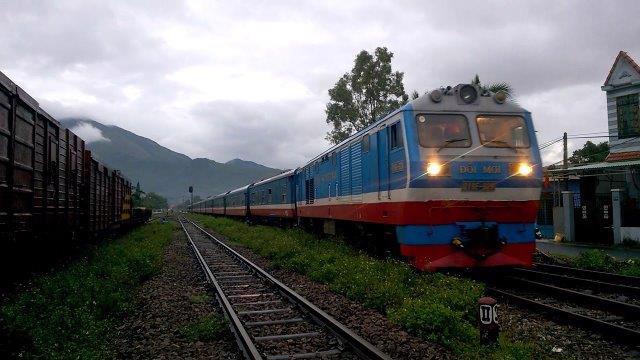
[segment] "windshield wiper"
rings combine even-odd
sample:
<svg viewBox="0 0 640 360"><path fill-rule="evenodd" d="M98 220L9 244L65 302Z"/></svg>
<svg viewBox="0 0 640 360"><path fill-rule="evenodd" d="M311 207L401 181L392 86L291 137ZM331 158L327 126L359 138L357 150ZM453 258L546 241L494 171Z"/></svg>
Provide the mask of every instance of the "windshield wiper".
<svg viewBox="0 0 640 360"><path fill-rule="evenodd" d="M501 147L506 147L511 149L515 152L517 153L518 151L516 147L512 145L505 141L501 140L494 140L490 141L486 144L492 143L501 145L505 145Z"/></svg>
<svg viewBox="0 0 640 360"><path fill-rule="evenodd" d="M438 152L445 148L449 145L456 142L464 141L468 141L470 139L466 138L457 138L453 139L450 139L446 140L442 146L438 148L437 152Z"/></svg>

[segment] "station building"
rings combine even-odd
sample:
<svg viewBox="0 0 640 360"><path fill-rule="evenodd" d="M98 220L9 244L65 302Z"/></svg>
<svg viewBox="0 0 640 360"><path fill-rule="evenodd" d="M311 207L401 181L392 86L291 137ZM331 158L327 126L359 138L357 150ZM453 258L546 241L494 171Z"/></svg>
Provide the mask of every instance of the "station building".
<svg viewBox="0 0 640 360"><path fill-rule="evenodd" d="M640 241L640 67L625 51L620 51L615 60L601 88L606 95L610 152L603 162L570 166L566 169L547 170L548 181L545 182L538 221L540 227L546 237L563 237L568 241L586 242L606 245L617 244L627 241Z"/></svg>

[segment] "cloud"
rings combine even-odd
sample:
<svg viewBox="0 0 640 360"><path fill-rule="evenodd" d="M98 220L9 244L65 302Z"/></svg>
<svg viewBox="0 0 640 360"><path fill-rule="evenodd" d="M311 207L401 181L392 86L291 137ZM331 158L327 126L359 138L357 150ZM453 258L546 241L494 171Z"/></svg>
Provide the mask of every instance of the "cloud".
<svg viewBox="0 0 640 360"><path fill-rule="evenodd" d="M324 109L328 99L327 90L352 66L355 55L362 49L373 50L377 46L386 46L394 53L393 68L404 72L407 92L415 89L421 92L444 85L469 81L477 72L483 82L506 81L514 86L519 103L532 111L540 142L558 138L565 131L574 134L606 130L605 96L600 88L619 49L627 51L640 62L640 21L620 15L640 12L640 3L634 0L616 2L615 6L605 2L561 1L511 2L507 1L426 3L419 1L345 1L311 2L283 1L222 3L203 0L188 0L108 2L95 0L63 0L48 2L4 1L0 21L13 31L2 33L1 70L34 96L48 112L57 117L86 117L125 128L192 157L207 157L223 162L237 157L281 168L297 167L330 145L323 139L327 130ZM557 147L550 146L542 154L546 162L559 161ZM580 147L584 139L571 139L570 150Z"/></svg>
<svg viewBox="0 0 640 360"><path fill-rule="evenodd" d="M80 123L70 130L83 139L88 143L103 141L111 141L103 135L101 130L88 123Z"/></svg>

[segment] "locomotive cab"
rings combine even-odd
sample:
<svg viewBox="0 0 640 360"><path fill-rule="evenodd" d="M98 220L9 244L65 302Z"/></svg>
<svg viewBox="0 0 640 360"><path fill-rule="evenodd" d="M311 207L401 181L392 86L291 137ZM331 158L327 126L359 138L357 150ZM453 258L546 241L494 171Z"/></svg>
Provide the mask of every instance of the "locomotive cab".
<svg viewBox="0 0 640 360"><path fill-rule="evenodd" d="M414 205L407 207L409 219L415 219L411 224L397 226L397 233L402 253L410 258L417 267L430 270L445 267L508 266L530 266L535 245L533 236L542 176L540 156L530 113L513 102L503 93L491 93L471 84L461 84L453 88L435 90L409 103L404 110L408 159L407 202Z"/></svg>

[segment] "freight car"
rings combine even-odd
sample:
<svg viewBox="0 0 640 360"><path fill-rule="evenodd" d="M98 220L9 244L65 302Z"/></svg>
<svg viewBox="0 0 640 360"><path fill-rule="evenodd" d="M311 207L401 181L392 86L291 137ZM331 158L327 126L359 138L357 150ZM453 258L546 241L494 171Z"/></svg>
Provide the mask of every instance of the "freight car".
<svg viewBox="0 0 640 360"><path fill-rule="evenodd" d="M0 260L12 260L12 254L31 248L48 249L63 248L75 239L99 236L115 229L129 227L135 224L131 215L131 183L117 171L109 169L93 158L90 151L86 150L84 140L62 125L40 107L36 101L0 71L0 252L6 257ZM135 220L140 222L145 221L145 213Z"/></svg>
<svg viewBox="0 0 640 360"><path fill-rule="evenodd" d="M530 266L535 248L534 227L542 179L541 162L531 113L510 101L504 93L491 93L470 83L435 90L412 101L319 155L300 168L213 198L221 200L214 209L206 200L194 205L194 211L208 213L211 207L219 214L253 217L288 217L292 214L298 224L323 228L324 232L334 233L341 228L362 229L369 234L391 234L400 252L417 268L427 270L458 267ZM242 212L231 213L230 195L242 193ZM275 183L287 183L287 191L283 193ZM373 236L370 241L386 241L386 236Z"/></svg>

